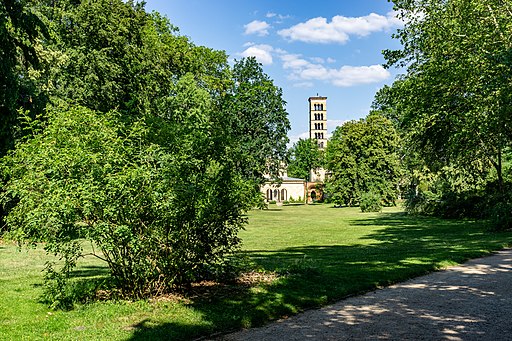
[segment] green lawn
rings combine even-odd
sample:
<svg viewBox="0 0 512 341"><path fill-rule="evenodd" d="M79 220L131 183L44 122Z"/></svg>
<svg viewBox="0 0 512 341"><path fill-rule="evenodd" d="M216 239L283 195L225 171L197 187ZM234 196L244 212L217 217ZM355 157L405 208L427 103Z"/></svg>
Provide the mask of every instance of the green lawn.
<svg viewBox="0 0 512 341"><path fill-rule="evenodd" d="M77 306L73 311L52 311L39 301L45 255L41 249L19 251L12 245L0 242L0 335L7 340L36 339L119 339L136 340L165 338L174 340L191 339L216 332L260 325L269 320L293 314L301 310L322 305L344 297L396 282L499 249L512 244L512 233L495 233L487 231L485 225L479 222L410 217L395 208L386 209L380 214L363 214L356 208L337 209L324 205L278 207L274 205L268 210L250 212L250 225L240 234L244 241L244 251L262 270L278 272L281 276L271 283L254 286L237 286L221 285L209 287L206 295L192 297L185 301L169 300L129 302L100 302ZM101 276L105 270L95 259L85 259L77 276Z"/></svg>

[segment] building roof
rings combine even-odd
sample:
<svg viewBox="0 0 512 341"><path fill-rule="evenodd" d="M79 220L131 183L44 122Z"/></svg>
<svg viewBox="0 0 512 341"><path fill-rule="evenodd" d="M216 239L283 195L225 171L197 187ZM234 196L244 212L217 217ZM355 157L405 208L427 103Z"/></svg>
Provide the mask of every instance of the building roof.
<svg viewBox="0 0 512 341"><path fill-rule="evenodd" d="M306 180L298 178L287 177L283 177L282 180L285 181L300 181L304 182Z"/></svg>
<svg viewBox="0 0 512 341"><path fill-rule="evenodd" d="M278 178L283 182L281 183L292 183L301 182L305 182L305 180L304 179L288 177L288 176ZM266 183L274 183L269 179L271 178L267 178Z"/></svg>

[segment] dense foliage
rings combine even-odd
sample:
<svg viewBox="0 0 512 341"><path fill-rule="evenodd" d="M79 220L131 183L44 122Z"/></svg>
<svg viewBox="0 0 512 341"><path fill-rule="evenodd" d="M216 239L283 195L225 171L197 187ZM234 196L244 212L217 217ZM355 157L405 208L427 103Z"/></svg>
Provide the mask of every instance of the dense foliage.
<svg viewBox="0 0 512 341"><path fill-rule="evenodd" d="M357 121L349 121L336 128L325 152L326 165L330 172L327 182L326 190L331 201L338 205L354 206L360 203L361 197L365 192L371 192L379 196L385 204L392 204L396 201L398 180L400 173L400 167L397 152L399 143L399 139L391 121L374 111L364 119Z"/></svg>
<svg viewBox="0 0 512 341"><path fill-rule="evenodd" d="M482 203L492 196L501 201L504 197L508 173L507 160L512 139L512 77L512 28L510 21L512 6L509 1L459 0L441 1L395 0L395 9L401 12L406 22L396 35L403 45L401 50L384 52L389 66L398 65L406 68L406 74L381 95L380 101L386 102L392 116L396 118L402 135L406 136L408 152L421 168L416 168L410 204L425 202L420 197L432 197L446 209L438 206L435 210L449 213L459 201L465 212L477 200L484 206L493 202Z"/></svg>
<svg viewBox="0 0 512 341"><path fill-rule="evenodd" d="M282 90L274 86L271 79L266 75L253 56L236 62L233 68L233 86L228 96L225 100L225 109L232 118L231 134L234 139L240 156L238 166L245 178L253 181L255 191L259 194L259 187L264 181L264 175L270 175L275 178L279 175L287 150L286 145L288 141L287 135L290 125L285 108L286 103L282 98Z"/></svg>
<svg viewBox="0 0 512 341"><path fill-rule="evenodd" d="M57 304L64 304L64 283L82 253L82 242L91 242L96 250L93 254L108 263L113 282L123 295L142 297L167 291L217 273L225 260L239 245L237 234L245 222L244 213L260 198L258 188L264 173L277 175L276 167L285 159L289 125L281 90L275 86L254 58L242 59L229 68L226 53L194 45L158 13L147 14L143 3L117 0L83 1L34 1L32 8L49 30L50 38L38 40L36 51L42 67L31 71L30 79L36 88L50 99L50 103L35 116L20 110L25 136L16 140L15 148L2 160L2 176L6 183L0 196L9 213L6 219L10 237L22 242L44 240L47 251L61 257L65 262L47 265L47 278L51 280L50 291Z"/></svg>
<svg viewBox="0 0 512 341"><path fill-rule="evenodd" d="M15 138L20 135L20 118L17 111L21 107L27 110L36 108L45 99L39 99L39 93L28 75L30 67L39 67L39 59L36 53L35 42L38 37L48 36L46 28L42 22L28 6L28 1L2 0L0 4L0 156L4 155L9 150L13 148Z"/></svg>
<svg viewBox="0 0 512 341"><path fill-rule="evenodd" d="M290 148L289 152L288 175L292 177L309 180L311 170L321 167L323 163L323 154L314 140L310 139L300 139Z"/></svg>

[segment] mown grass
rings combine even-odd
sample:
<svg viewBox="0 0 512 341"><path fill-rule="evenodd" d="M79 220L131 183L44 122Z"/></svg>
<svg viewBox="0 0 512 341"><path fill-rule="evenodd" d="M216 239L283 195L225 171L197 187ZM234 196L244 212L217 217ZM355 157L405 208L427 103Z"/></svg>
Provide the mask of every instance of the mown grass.
<svg viewBox="0 0 512 341"><path fill-rule="evenodd" d="M273 283L238 287L222 285L209 288L208 295L193 297L186 301L169 300L128 302L124 301L108 301L79 305L72 311L51 311L40 301L43 265L47 255L40 249L18 251L14 245L0 243L0 335L7 340L32 339L86 339L90 340L119 339L129 340L156 339L193 339L204 335L260 325L270 320L296 313L304 309L315 307L355 294L383 286L488 253L512 244L512 233L491 233L481 222L412 217L394 208L386 209L381 213L363 214L356 208L335 209L327 205L281 207L273 206L268 210L250 212L250 225L241 234L244 244L244 253L263 271L274 271L281 275ZM94 259L85 259L76 275L83 278L102 277L104 267Z"/></svg>

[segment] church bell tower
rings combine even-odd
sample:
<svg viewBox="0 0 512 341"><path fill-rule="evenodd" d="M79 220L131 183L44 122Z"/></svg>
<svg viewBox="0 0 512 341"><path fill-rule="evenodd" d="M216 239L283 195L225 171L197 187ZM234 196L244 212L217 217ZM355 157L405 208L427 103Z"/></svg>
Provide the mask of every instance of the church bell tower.
<svg viewBox="0 0 512 341"><path fill-rule="evenodd" d="M311 97L308 99L309 103L309 128L310 138L316 141L320 149L325 149L327 145L327 110L326 105L327 97L322 97L317 95L316 97Z"/></svg>

